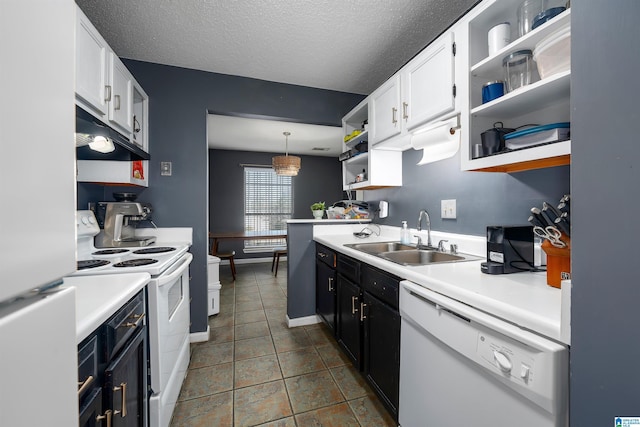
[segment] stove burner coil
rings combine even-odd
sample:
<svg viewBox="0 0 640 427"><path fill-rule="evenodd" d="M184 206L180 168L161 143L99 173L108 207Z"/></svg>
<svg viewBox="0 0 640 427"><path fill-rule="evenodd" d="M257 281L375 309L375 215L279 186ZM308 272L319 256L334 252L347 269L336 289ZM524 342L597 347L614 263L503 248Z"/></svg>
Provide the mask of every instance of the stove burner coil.
<svg viewBox="0 0 640 427"><path fill-rule="evenodd" d="M117 268L128 267L132 267L143 266L153 264L158 262L158 260L154 259L145 258L141 258L139 259L127 260L114 264L113 267L119 267Z"/></svg>
<svg viewBox="0 0 640 427"><path fill-rule="evenodd" d="M153 247L149 248L141 249L133 251L134 254L154 254L170 252L176 250L176 248L174 247Z"/></svg>
<svg viewBox="0 0 640 427"><path fill-rule="evenodd" d="M127 249L107 249L103 250L99 250L91 254L95 256L104 255L112 255L124 253L129 252L129 250Z"/></svg>
<svg viewBox="0 0 640 427"><path fill-rule="evenodd" d="M103 266L110 264L110 262L106 260L79 260L81 261L77 261L77 270L82 270L100 267Z"/></svg>

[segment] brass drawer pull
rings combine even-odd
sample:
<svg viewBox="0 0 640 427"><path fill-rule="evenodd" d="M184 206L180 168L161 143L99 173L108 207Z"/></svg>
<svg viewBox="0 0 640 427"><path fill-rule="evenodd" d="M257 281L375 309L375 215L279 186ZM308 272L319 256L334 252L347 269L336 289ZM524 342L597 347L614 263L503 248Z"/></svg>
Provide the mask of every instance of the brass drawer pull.
<svg viewBox="0 0 640 427"><path fill-rule="evenodd" d="M78 382L78 388L79 386L78 392L78 396L82 395L89 387L93 382L95 378L91 375L86 378L86 380L82 382Z"/></svg>
<svg viewBox="0 0 640 427"><path fill-rule="evenodd" d="M121 399L122 397L121 409L120 411L116 410L115 409L114 414L120 414L123 418L127 416L126 399L127 383L122 383L118 386L113 387L113 391L121 391Z"/></svg>
<svg viewBox="0 0 640 427"><path fill-rule="evenodd" d="M134 322L128 322L121 325L123 327L127 327L134 328L138 327L146 315L143 313L144 314L136 315L132 315L131 318L137 320Z"/></svg>
<svg viewBox="0 0 640 427"><path fill-rule="evenodd" d="M99 422L106 419L106 427L111 427L112 423L112 412L111 410L107 410L104 415L100 415L96 416L96 421Z"/></svg>

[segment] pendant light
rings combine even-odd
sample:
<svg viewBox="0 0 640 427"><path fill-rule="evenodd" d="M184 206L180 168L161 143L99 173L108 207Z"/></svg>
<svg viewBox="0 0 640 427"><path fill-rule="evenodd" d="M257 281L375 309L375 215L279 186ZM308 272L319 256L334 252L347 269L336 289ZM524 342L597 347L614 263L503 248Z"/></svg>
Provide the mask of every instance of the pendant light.
<svg viewBox="0 0 640 427"><path fill-rule="evenodd" d="M288 136L290 136L290 132L282 132L286 140L285 145L286 143L285 156L274 156L272 159L272 165L277 175L288 176L295 176L297 175L301 165L301 161L300 157L288 155Z"/></svg>

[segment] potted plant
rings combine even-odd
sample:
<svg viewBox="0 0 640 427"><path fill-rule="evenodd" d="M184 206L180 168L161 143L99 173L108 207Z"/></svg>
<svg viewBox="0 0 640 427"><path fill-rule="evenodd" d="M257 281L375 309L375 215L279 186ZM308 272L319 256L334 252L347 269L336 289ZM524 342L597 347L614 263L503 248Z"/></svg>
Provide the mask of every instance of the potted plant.
<svg viewBox="0 0 640 427"><path fill-rule="evenodd" d="M320 219L323 217L325 209L325 202L316 202L312 204L310 208L311 208L313 215L315 219Z"/></svg>

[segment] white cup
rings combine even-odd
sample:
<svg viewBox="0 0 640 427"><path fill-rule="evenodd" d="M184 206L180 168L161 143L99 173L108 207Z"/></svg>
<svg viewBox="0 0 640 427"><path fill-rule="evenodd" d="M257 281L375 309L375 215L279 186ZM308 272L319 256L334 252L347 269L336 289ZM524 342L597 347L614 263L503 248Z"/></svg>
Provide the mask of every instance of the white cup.
<svg viewBox="0 0 640 427"><path fill-rule="evenodd" d="M506 46L511 42L511 31L509 22L505 22L497 25L491 28L488 33L488 51L490 57Z"/></svg>

